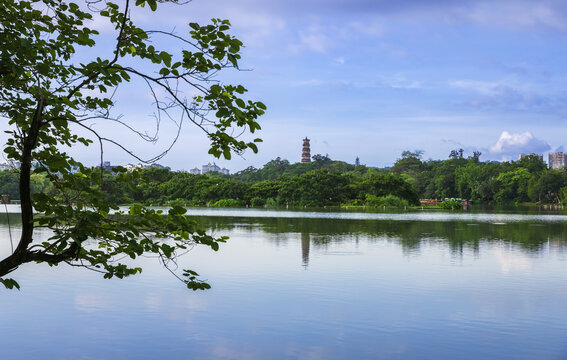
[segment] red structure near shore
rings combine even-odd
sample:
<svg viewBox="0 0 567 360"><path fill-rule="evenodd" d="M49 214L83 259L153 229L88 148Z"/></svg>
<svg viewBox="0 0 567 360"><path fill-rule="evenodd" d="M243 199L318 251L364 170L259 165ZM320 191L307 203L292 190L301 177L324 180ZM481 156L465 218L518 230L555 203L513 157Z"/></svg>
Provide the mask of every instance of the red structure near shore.
<svg viewBox="0 0 567 360"><path fill-rule="evenodd" d="M436 206L443 201L440 200L432 199L421 199L419 200L421 205Z"/></svg>

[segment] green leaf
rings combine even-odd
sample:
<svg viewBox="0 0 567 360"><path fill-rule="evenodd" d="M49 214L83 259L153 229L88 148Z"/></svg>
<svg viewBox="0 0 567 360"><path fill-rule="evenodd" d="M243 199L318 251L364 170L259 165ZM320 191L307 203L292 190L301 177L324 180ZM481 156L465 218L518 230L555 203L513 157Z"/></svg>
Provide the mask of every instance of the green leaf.
<svg viewBox="0 0 567 360"><path fill-rule="evenodd" d="M160 54L160 57L161 59L167 67L171 67L171 65L172 55L164 51L163 50Z"/></svg>
<svg viewBox="0 0 567 360"><path fill-rule="evenodd" d="M251 150L255 153L258 153L258 149L256 145L257 144L251 143L249 143L247 144L250 149L253 149Z"/></svg>
<svg viewBox="0 0 567 360"><path fill-rule="evenodd" d="M235 101L237 105L241 108L245 108L245 104L244 100L243 100L240 98L236 98Z"/></svg>
<svg viewBox="0 0 567 360"><path fill-rule="evenodd" d="M1 283L8 289L13 289L14 287L19 290L20 290L20 286L15 280L8 278L9 279L4 279L0 278L0 283Z"/></svg>

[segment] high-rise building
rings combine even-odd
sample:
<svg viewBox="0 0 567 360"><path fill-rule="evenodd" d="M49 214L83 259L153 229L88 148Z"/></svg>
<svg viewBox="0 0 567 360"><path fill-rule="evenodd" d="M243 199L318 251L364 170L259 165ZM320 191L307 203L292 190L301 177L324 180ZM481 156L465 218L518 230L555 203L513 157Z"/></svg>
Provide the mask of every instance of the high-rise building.
<svg viewBox="0 0 567 360"><path fill-rule="evenodd" d="M303 139L303 144L301 162L303 163L307 163L311 162L310 149L310 139L307 138Z"/></svg>
<svg viewBox="0 0 567 360"><path fill-rule="evenodd" d="M549 153L549 158L548 156L549 162L549 168L555 169L559 169L565 167L567 163L567 155L562 152L558 152L554 153Z"/></svg>

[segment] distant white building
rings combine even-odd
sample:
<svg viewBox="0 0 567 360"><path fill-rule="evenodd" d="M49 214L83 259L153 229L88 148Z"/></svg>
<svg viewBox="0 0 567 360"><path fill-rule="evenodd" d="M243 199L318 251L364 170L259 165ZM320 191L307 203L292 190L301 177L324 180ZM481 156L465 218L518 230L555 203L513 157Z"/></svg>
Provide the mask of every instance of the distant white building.
<svg viewBox="0 0 567 360"><path fill-rule="evenodd" d="M123 167L129 172L133 172L134 170L143 168L142 164L127 164Z"/></svg>
<svg viewBox="0 0 567 360"><path fill-rule="evenodd" d="M231 172L227 169L223 167L220 171L220 173L227 175L231 174L229 173Z"/></svg>
<svg viewBox="0 0 567 360"><path fill-rule="evenodd" d="M213 164L209 163L207 165L203 165L202 168L202 174L205 174L209 172L220 172L221 168L217 165L214 162Z"/></svg>
<svg viewBox="0 0 567 360"><path fill-rule="evenodd" d="M131 164L131 163L123 166L127 171L131 172L137 169L141 169L154 168L165 169L170 170L172 169L168 166L164 166L160 164L155 163L150 165L140 163L136 164Z"/></svg>
<svg viewBox="0 0 567 360"><path fill-rule="evenodd" d="M197 167L194 168L190 170L189 171L190 174L198 175L201 174L201 170Z"/></svg>

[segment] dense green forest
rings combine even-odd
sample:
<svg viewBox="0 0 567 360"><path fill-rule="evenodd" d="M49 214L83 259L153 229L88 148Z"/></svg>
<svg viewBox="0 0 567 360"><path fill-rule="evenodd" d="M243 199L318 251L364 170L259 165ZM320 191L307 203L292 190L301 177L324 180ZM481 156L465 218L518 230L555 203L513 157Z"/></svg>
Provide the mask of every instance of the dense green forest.
<svg viewBox="0 0 567 360"><path fill-rule="evenodd" d="M376 169L332 160L327 156L315 155L311 163L294 163L278 158L269 162L259 169L251 167L231 175L212 173L197 175L151 167L130 173L118 167L113 174L107 171L101 174L99 169L83 169L86 178L95 187L101 186L109 200L117 204L140 203L159 205L171 204L221 206L318 206L363 205L374 207L400 207L418 205L420 198L438 199L455 198L469 199L481 203L505 204L526 202L559 204L567 201L567 169L547 169L547 165L536 156L527 156L518 161L506 162L480 162L478 152L465 159L462 150L454 150L447 160L422 160L421 151L404 151L391 169ZM0 171L0 193L11 195L12 199L18 200L17 170ZM35 193L57 193L56 185L47 180L46 176L40 172L32 176L32 188Z"/></svg>
<svg viewBox="0 0 567 360"><path fill-rule="evenodd" d="M494 203L499 204L528 202L539 203L551 203L558 204L567 201L567 169L548 169L545 163L538 157L534 155L528 155L517 161L505 162L481 162L479 158L481 154L475 151L472 156L465 158L462 149L451 151L449 159L445 160L434 160L422 161L420 152L404 151L401 157L390 170L393 173L401 176L413 185L421 198L462 198L484 203Z"/></svg>

